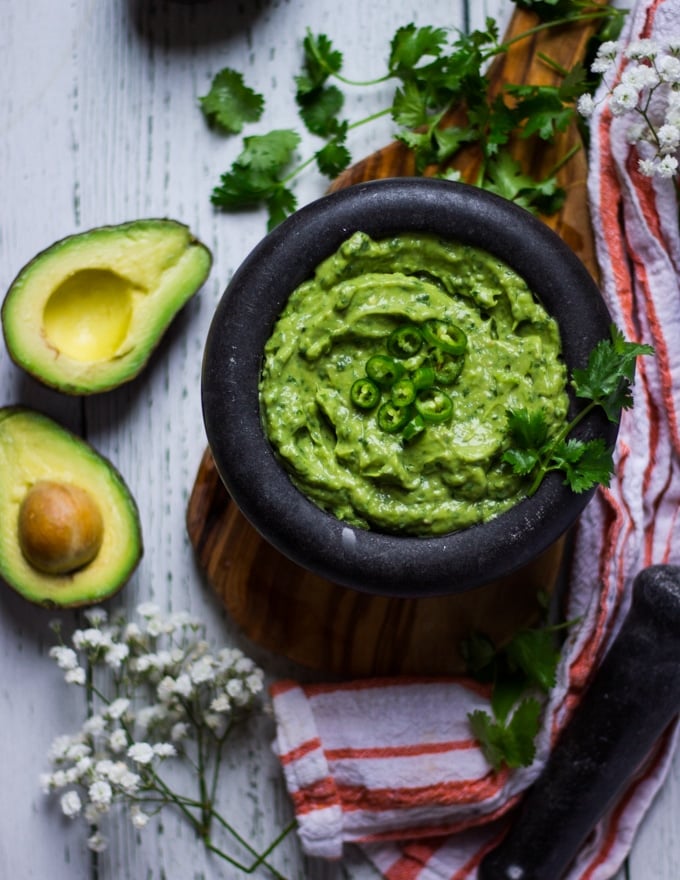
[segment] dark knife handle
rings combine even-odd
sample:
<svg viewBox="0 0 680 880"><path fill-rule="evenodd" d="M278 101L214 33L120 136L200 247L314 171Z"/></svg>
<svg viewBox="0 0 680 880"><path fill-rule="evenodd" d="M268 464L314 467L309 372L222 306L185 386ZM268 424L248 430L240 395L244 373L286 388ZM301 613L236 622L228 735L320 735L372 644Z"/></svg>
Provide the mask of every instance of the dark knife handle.
<svg viewBox="0 0 680 880"><path fill-rule="evenodd" d="M680 708L680 566L658 565L645 568L635 579L631 609L569 723L562 732L541 775L525 795L515 822L499 846L487 855L479 867L478 880L560 880L589 833L619 795Z"/></svg>

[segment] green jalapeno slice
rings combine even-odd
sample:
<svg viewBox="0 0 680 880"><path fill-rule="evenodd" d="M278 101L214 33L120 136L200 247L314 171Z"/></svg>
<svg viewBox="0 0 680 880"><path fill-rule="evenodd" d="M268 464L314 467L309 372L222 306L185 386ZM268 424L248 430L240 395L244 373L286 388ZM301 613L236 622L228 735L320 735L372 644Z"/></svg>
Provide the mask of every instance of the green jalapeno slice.
<svg viewBox="0 0 680 880"><path fill-rule="evenodd" d="M401 407L407 406L413 403L416 397L416 388L413 381L407 377L403 377L394 383L391 389L391 397L392 401L396 406Z"/></svg>
<svg viewBox="0 0 680 880"><path fill-rule="evenodd" d="M431 344L436 346L446 352L453 355L459 355L464 353L467 347L467 338L465 332L456 325L437 319L432 319L425 322L422 326L422 333L426 340Z"/></svg>
<svg viewBox="0 0 680 880"><path fill-rule="evenodd" d="M358 408L364 410L368 410L372 409L378 404L380 397L380 390L377 384L368 377L364 377L356 380L352 385L350 389L350 398L353 404Z"/></svg>
<svg viewBox="0 0 680 880"><path fill-rule="evenodd" d="M388 388L404 375L405 369L401 363L393 358L382 355L374 355L367 360L365 369L367 376L381 387Z"/></svg>
<svg viewBox="0 0 680 880"><path fill-rule="evenodd" d="M451 418L453 410L453 404L451 398L444 392L439 389L433 388L419 393L416 398L415 405L417 411L425 422L440 423L445 421Z"/></svg>
<svg viewBox="0 0 680 880"><path fill-rule="evenodd" d="M402 435L404 442L410 442L423 433L425 429L425 423L422 417L419 413L416 413L404 427L402 433Z"/></svg>
<svg viewBox="0 0 680 880"><path fill-rule="evenodd" d="M387 340L387 350L393 357L401 359L407 359L413 356L419 352L424 342L423 336L418 326L414 324L409 323L396 328L389 336Z"/></svg>
<svg viewBox="0 0 680 880"><path fill-rule="evenodd" d="M434 372L435 382L444 385L453 385L459 377L464 365L464 355L452 355L439 348L435 347L429 354L429 360Z"/></svg>
<svg viewBox="0 0 680 880"><path fill-rule="evenodd" d="M435 383L435 371L431 365L427 363L424 363L413 371L410 375L412 381L417 391L426 389L432 387Z"/></svg>
<svg viewBox="0 0 680 880"><path fill-rule="evenodd" d="M378 410L377 417L378 424L381 429L388 433L397 433L408 423L411 417L411 408L397 406L391 400L382 404Z"/></svg>

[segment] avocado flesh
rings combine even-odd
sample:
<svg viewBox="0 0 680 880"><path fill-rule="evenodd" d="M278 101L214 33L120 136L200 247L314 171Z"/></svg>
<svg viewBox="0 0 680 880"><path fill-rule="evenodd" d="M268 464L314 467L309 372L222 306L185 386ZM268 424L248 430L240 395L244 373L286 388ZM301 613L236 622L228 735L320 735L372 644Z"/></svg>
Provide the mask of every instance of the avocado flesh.
<svg viewBox="0 0 680 880"><path fill-rule="evenodd" d="M143 550L141 530L136 503L122 478L112 464L87 443L46 416L24 407L0 408L0 507L0 578L30 602L49 607L67 607L94 604L111 596L125 584L141 559ZM93 560L81 568L66 574L47 574L32 566L22 554L19 536L19 511L27 492L40 481L53 481L78 486L91 494L101 512L103 523L101 546Z"/></svg>
<svg viewBox="0 0 680 880"><path fill-rule="evenodd" d="M152 219L93 229L63 239L36 256L19 273L6 294L1 314L7 350L15 363L44 384L71 394L88 394L106 391L132 379L140 372L177 312L207 279L212 263L211 253L184 225L172 220Z"/></svg>

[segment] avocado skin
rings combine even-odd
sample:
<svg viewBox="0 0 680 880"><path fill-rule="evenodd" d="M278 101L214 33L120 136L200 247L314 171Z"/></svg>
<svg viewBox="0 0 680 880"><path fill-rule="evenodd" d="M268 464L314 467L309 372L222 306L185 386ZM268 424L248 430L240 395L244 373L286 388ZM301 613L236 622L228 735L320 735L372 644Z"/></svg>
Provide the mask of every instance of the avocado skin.
<svg viewBox="0 0 680 880"><path fill-rule="evenodd" d="M174 318L188 300L196 294L209 276L213 261L211 251L193 235L185 224L166 218L145 218L114 225L104 225L64 237L38 253L20 270L8 289L0 310L0 320L7 351L15 364L44 385L77 396L106 392L135 378L145 366ZM71 358L51 342L44 326L45 307L52 293L80 271L103 271L126 283L131 293L132 304L129 331L121 340L117 350L99 359Z"/></svg>
<svg viewBox="0 0 680 880"><path fill-rule="evenodd" d="M47 608L67 608L97 604L111 597L126 584L143 556L143 539L137 504L122 476L111 462L85 441L47 416L25 406L13 405L0 408L0 484L3 488L0 498L0 579L31 603ZM63 480L68 479L92 493L99 505L104 523L104 541L94 560L76 571L68 574L52 575L34 569L22 555L18 535L18 510L25 493L31 485L44 479Z"/></svg>

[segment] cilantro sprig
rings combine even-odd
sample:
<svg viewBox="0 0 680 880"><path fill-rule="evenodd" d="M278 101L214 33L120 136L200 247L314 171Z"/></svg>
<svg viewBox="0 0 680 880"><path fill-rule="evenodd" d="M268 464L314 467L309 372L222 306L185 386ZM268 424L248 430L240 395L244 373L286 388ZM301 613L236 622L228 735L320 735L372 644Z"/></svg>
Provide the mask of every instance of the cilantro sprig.
<svg viewBox="0 0 680 880"><path fill-rule="evenodd" d="M555 685L561 653L560 633L572 627L577 621L572 620L552 625L547 624L517 631L505 646L497 648L489 638L480 633L471 634L460 646L469 676L481 682L491 685L490 713L479 710L468 714L472 734L477 738L488 761L498 771L503 765L512 768L530 765L535 757L535 740L540 728L544 698ZM539 598L547 612L549 597L539 593Z"/></svg>
<svg viewBox="0 0 680 880"><path fill-rule="evenodd" d="M586 367L573 370L571 383L577 398L589 401L554 436L550 436L546 419L542 411L529 411L521 407L508 413L508 426L513 445L503 454L503 460L508 463L515 474L533 478L529 491L530 496L536 491L546 474L551 471L562 471L565 483L575 492L580 494L598 484L608 485L613 471L613 452L601 438L583 440L568 437L576 427L592 410L601 407L610 421L618 422L621 410L630 409L633 404L632 386L634 381L637 357L654 354L653 346L628 341L617 327L612 325L609 339L601 340L591 352Z"/></svg>
<svg viewBox="0 0 680 880"><path fill-rule="evenodd" d="M480 744L484 755L495 770L505 766L512 768L531 765L535 755L535 740L540 728L542 708L541 695L547 694L556 683L556 672L560 656L555 633L569 623L558 626L519 630L504 648L497 650L489 639L479 634L473 635L463 643L462 647L469 674L478 680L492 685L490 706L492 714L479 709L468 715L471 731Z"/></svg>
<svg viewBox="0 0 680 880"><path fill-rule="evenodd" d="M475 183L534 211L549 215L559 209L565 195L557 184L557 167L543 179L537 179L512 158L507 145L514 136L550 141L575 118L574 102L583 81L582 71L565 71L561 87L509 85L490 103L488 99L488 62L510 46L499 41L498 24L489 17L484 27L467 34L438 27L408 24L397 29L390 43L384 72L369 81L355 81L344 74L344 56L327 35L307 31L302 42L302 66L294 81L296 113L306 131L322 142L309 158L299 161L296 153L302 138L296 128L279 129L244 138L243 149L210 194L214 205L230 212L265 205L270 229L298 207L291 184L303 170L314 164L321 175L332 180L352 163L347 141L351 131L389 114L395 125L395 136L413 152L416 172L455 177L448 164L462 145L476 145L482 158ZM217 73L207 94L199 99L201 109L212 126L228 135L239 134L246 124L262 120L265 98L249 87L238 72L227 67ZM622 13L581 0L526 0L525 4L555 19L538 24L532 31L574 20L595 18L606 24ZM372 88L389 81L395 85L389 105L365 118L351 121L344 116L345 88ZM454 108L464 108L464 122L450 122Z"/></svg>

